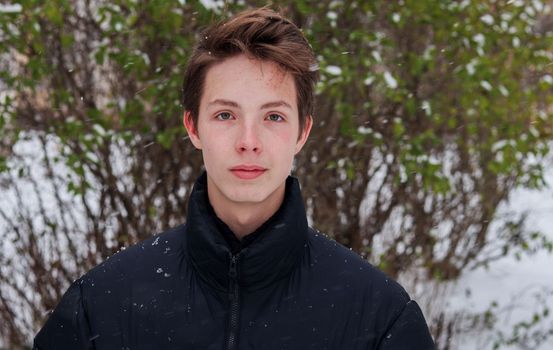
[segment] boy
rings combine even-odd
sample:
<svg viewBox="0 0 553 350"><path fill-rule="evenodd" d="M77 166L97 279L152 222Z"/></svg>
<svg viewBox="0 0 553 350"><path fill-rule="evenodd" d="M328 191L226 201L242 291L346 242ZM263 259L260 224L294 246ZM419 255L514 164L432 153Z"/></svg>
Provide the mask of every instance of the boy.
<svg viewBox="0 0 553 350"><path fill-rule="evenodd" d="M212 26L201 37L188 63L183 86L185 112L184 125L194 146L201 150L206 170L197 181L191 194L186 223L115 255L77 280L69 289L35 340L35 349L286 349L433 349L434 345L420 309L401 287L353 253L309 228L297 180L289 176L294 156L304 145L312 128L313 90L318 77L314 55L298 27L268 8L244 12L225 22Z"/></svg>

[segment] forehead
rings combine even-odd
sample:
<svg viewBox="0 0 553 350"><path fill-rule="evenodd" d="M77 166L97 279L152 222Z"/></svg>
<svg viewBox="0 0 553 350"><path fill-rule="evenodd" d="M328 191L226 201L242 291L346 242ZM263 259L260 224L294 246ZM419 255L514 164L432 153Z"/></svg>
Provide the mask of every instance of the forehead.
<svg viewBox="0 0 553 350"><path fill-rule="evenodd" d="M291 74L287 72L274 62L249 58L244 55L239 55L227 59L210 67L208 70L205 78L203 95L200 104L201 108L211 101L217 99L224 99L236 101L240 104L252 105L255 104L262 104L276 100L283 100L296 108L296 89L294 80Z"/></svg>

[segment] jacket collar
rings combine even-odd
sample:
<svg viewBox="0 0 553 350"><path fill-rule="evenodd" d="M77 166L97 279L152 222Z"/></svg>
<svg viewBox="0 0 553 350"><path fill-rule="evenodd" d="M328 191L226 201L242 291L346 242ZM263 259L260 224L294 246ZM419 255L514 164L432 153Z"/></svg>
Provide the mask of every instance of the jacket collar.
<svg viewBox="0 0 553 350"><path fill-rule="evenodd" d="M307 241L308 224L297 178L288 177L286 181L285 197L279 210L257 230L243 239L244 244L238 254L238 282L241 287L251 290L263 288L280 279L290 274L300 261ZM227 291L229 284L229 270L232 251L224 231L229 229L216 216L209 203L207 192L207 176L205 171L196 182L189 200L186 228L187 253L194 268L203 280L220 291Z"/></svg>

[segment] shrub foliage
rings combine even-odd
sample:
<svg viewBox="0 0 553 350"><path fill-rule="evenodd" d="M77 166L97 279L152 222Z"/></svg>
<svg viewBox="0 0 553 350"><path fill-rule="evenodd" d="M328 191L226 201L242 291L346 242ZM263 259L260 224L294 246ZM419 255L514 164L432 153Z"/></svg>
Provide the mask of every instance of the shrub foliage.
<svg viewBox="0 0 553 350"><path fill-rule="evenodd" d="M553 131L552 95L553 30L551 9L539 1L443 1L421 0L385 1L303 1L275 1L274 6L295 20L309 38L319 58L322 80L318 88L314 130L306 147L298 157L295 173L300 178L309 214L317 228L360 253L394 277L411 274L437 282L456 280L463 271L515 252L552 247L539 233L527 233L518 217L498 223L498 209L515 187L543 187L543 163ZM118 0L109 2L90 0L20 0L18 5L0 5L0 189L2 196L0 207L0 319L0 336L9 347L26 345L72 280L114 252L185 220L186 197L201 167L201 156L189 143L181 123L183 110L179 100L183 68L199 30L214 20L249 6L264 5L260 1L212 2ZM444 347L450 341L444 323L431 319L435 336Z"/></svg>

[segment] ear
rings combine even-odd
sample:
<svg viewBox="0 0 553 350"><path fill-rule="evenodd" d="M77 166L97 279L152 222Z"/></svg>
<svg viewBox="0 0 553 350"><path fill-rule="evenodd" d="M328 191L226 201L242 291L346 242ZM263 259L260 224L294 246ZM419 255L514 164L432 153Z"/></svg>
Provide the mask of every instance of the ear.
<svg viewBox="0 0 553 350"><path fill-rule="evenodd" d="M190 139L192 143L197 149L201 150L202 148L201 143L196 125L194 123L192 115L190 111L185 111L183 118L183 122L184 126L186 129Z"/></svg>
<svg viewBox="0 0 553 350"><path fill-rule="evenodd" d="M295 154L297 154L303 147L307 140L311 130L313 122L312 116L308 114L305 121L305 125L303 130L299 136L298 140L296 144Z"/></svg>

